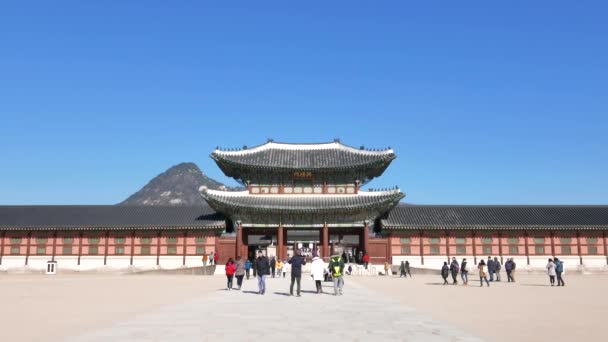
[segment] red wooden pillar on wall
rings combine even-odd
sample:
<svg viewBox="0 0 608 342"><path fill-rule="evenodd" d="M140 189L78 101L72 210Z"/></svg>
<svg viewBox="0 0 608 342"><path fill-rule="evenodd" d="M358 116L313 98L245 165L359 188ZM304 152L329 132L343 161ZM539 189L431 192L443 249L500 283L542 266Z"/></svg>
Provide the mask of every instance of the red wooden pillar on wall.
<svg viewBox="0 0 608 342"><path fill-rule="evenodd" d="M449 242L449 232L446 228L445 233L445 244L447 257L448 263L450 263L450 259Z"/></svg>
<svg viewBox="0 0 608 342"><path fill-rule="evenodd" d="M530 265L529 248L528 236L528 232L526 231L524 231L525 247L525 253L527 260L527 265Z"/></svg>
<svg viewBox="0 0 608 342"><path fill-rule="evenodd" d="M328 262L330 257L329 252L329 233L328 224L324 223L322 230L322 254L323 260Z"/></svg>
<svg viewBox="0 0 608 342"><path fill-rule="evenodd" d="M367 221L366 220L364 224L363 235L363 251L369 255L369 222ZM370 261L371 259L371 254L370 256Z"/></svg>
<svg viewBox="0 0 608 342"><path fill-rule="evenodd" d="M423 232L421 229L419 232L419 243L420 251L421 265L424 265L424 245Z"/></svg>
<svg viewBox="0 0 608 342"><path fill-rule="evenodd" d="M285 243L284 228L282 223L279 223L279 225L277 229L277 257L283 259L284 259L283 253L286 248L284 246Z"/></svg>
<svg viewBox="0 0 608 342"><path fill-rule="evenodd" d="M502 240L503 236L501 231L498 231L497 235L498 235L499 250L500 262L501 264L505 264L503 262L503 255Z"/></svg>
<svg viewBox="0 0 608 342"><path fill-rule="evenodd" d="M104 254L104 266L107 265L108 249L110 233L109 231L110 230L106 231L105 241Z"/></svg>
<svg viewBox="0 0 608 342"><path fill-rule="evenodd" d="M606 231L603 231L603 241L604 253L606 260L607 266L608 264L608 256L607 243L606 239L607 241ZM0 257L0 265L1 263L1 255Z"/></svg>
<svg viewBox="0 0 608 342"><path fill-rule="evenodd" d="M54 261L55 260L56 252L57 233L57 231L54 231L53 234L52 254L52 259L50 260Z"/></svg>
<svg viewBox="0 0 608 342"><path fill-rule="evenodd" d="M134 253L134 242L136 237L136 233L135 230L133 230L131 236L130 253L130 263L131 267L133 265Z"/></svg>
<svg viewBox="0 0 608 342"><path fill-rule="evenodd" d="M581 266L583 264L582 255L580 239L580 232L577 231L576 233L577 245L577 251L579 258L579 262Z"/></svg>
<svg viewBox="0 0 608 342"><path fill-rule="evenodd" d="M2 265L2 260L4 255L5 241L6 235L6 231L3 231L1 236L0 239L0 265Z"/></svg>
<svg viewBox="0 0 608 342"><path fill-rule="evenodd" d="M84 237L84 233L81 231L79 235L78 253L77 265L80 266L82 253L82 246Z"/></svg>
<svg viewBox="0 0 608 342"><path fill-rule="evenodd" d="M187 230L184 230L183 237L183 261L182 265L185 266L186 264L187 245L188 232Z"/></svg>
<svg viewBox="0 0 608 342"><path fill-rule="evenodd" d="M474 230L471 231L472 241L473 254L474 260L474 264L477 265L477 259L476 242L476 235Z"/></svg>
<svg viewBox="0 0 608 342"><path fill-rule="evenodd" d="M554 240L555 236L554 231L550 231L550 235L551 249L551 253L552 257L555 257L555 244Z"/></svg>
<svg viewBox="0 0 608 342"><path fill-rule="evenodd" d="M243 243L243 239L242 222L240 221L236 221L237 227L236 231L237 235L236 236L235 253L235 257L239 256L241 254L242 250Z"/></svg>
<svg viewBox="0 0 608 342"><path fill-rule="evenodd" d="M25 264L27 267L29 260L30 253L31 239L32 233L30 230L27 235L27 246L26 255Z"/></svg>

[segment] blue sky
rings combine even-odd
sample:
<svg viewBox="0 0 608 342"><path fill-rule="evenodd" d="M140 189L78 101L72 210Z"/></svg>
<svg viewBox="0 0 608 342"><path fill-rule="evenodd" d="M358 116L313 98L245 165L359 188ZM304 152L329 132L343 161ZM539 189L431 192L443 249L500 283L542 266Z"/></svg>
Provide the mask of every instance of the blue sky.
<svg viewBox="0 0 608 342"><path fill-rule="evenodd" d="M600 1L514 1L444 2L294 1L169 2L165 1L37 2L0 3L0 204L112 204L121 201L171 165L185 161L196 162L207 175L231 184L208 156L216 146L231 147L262 144L268 138L290 142L320 142L340 138L345 144L375 148L392 147L399 156L382 177L369 184L373 187L400 186L412 203L473 204L608 204L608 43L608 5Z"/></svg>

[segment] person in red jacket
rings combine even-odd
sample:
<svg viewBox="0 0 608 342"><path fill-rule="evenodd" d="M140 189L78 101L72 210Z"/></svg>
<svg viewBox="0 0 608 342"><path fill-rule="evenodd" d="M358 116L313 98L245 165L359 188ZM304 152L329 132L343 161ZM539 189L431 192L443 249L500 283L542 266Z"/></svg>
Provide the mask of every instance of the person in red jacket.
<svg viewBox="0 0 608 342"><path fill-rule="evenodd" d="M369 256L366 252L363 257L363 261L366 271L368 268L369 260Z"/></svg>
<svg viewBox="0 0 608 342"><path fill-rule="evenodd" d="M219 260L219 253L216 251L214 255L214 263L216 266Z"/></svg>
<svg viewBox="0 0 608 342"><path fill-rule="evenodd" d="M230 291L232 290L233 282L234 275L236 271L236 265L231 257L229 259L225 266L225 271L227 278L227 290Z"/></svg>

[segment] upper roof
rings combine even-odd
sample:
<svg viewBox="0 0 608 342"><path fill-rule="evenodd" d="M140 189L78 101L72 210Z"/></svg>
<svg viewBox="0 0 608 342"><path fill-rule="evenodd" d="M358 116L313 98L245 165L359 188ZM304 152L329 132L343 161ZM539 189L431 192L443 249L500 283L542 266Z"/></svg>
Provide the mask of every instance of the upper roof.
<svg viewBox="0 0 608 342"><path fill-rule="evenodd" d="M300 170L323 172L324 171L337 171L353 169L381 168L374 171L372 177L380 175L392 160L396 158L393 150L389 148L382 150L373 150L362 148L356 148L345 145L337 140L333 142L313 144L293 144L270 141L264 144L255 147L236 150L227 150L217 149L210 155L228 176L241 178L239 170L248 169L254 169L291 171ZM363 182L364 178L359 180Z"/></svg>
<svg viewBox="0 0 608 342"><path fill-rule="evenodd" d="M246 191L235 192L212 190L205 190L200 193L209 204L217 210L221 211L237 209L246 209L254 211L293 211L328 212L340 210L351 210L386 207L387 210L398 204L405 195L398 189L384 191L361 191L357 194L321 195L286 195L282 194L278 195L253 195ZM227 212L225 214L229 215L231 213Z"/></svg>
<svg viewBox="0 0 608 342"><path fill-rule="evenodd" d="M222 228L226 224L223 216L217 213L207 205L194 207L178 206L132 206L110 205L69 205L67 206L0 206L0 229L22 229L26 228L39 229L94 229L98 228L115 229L127 228L138 229L146 229L158 227L167 228Z"/></svg>
<svg viewBox="0 0 608 342"><path fill-rule="evenodd" d="M508 206L504 205L402 205L394 208L389 214L387 218L382 220L382 227L390 229L472 229L494 228L517 229L531 228L562 229L581 229L608 228L608 206L560 205L551 206L535 205Z"/></svg>

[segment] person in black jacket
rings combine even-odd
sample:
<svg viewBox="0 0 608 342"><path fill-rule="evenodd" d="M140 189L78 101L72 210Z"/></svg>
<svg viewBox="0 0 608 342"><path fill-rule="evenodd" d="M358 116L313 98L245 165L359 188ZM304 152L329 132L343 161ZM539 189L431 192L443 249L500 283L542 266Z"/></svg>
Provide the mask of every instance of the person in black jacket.
<svg viewBox="0 0 608 342"><path fill-rule="evenodd" d="M442 267L441 271L441 275L444 280L444 281L443 285L447 285L448 283L447 279L449 275L450 269L447 263L448 262L444 262L444 264Z"/></svg>
<svg viewBox="0 0 608 342"><path fill-rule="evenodd" d="M270 275L270 266L268 258L264 255L262 251L258 251L258 257L255 264L257 274L258 278L259 294L264 295L266 291L266 287L265 283L266 279L266 276Z"/></svg>
<svg viewBox="0 0 608 342"><path fill-rule="evenodd" d="M290 292L290 296L293 296L294 281L297 283L297 296L300 297L300 288L301 282L302 266L306 264L305 258L300 255L300 251L296 250L294 255L288 262L291 266L291 277Z"/></svg>

